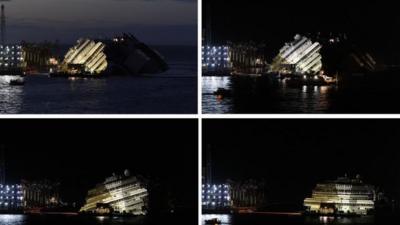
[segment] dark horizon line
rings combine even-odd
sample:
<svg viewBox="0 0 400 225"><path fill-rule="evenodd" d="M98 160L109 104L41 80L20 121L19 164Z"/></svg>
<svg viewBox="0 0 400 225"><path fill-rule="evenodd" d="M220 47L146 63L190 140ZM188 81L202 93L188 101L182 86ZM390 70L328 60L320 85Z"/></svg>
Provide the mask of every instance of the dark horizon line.
<svg viewBox="0 0 400 225"><path fill-rule="evenodd" d="M197 49L197 43L195 44L163 44L157 43L159 44L148 43L141 41L140 42L144 43L149 46L158 47L162 47L166 46L173 47L196 47ZM35 41L28 41L22 40L19 42L6 42L5 45L12 45L21 44L22 42L29 43L37 44L52 43L56 43L56 41L54 41L44 40L39 42ZM75 42L68 43L66 42L60 42L57 44L62 45L73 45L77 43ZM75 40L78 41L78 40L79 39Z"/></svg>

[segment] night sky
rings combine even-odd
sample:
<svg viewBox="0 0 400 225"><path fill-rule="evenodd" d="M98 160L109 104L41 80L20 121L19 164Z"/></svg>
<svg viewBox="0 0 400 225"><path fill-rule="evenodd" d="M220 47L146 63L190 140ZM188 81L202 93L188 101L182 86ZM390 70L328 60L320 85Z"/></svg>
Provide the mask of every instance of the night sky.
<svg viewBox="0 0 400 225"><path fill-rule="evenodd" d="M70 0L66 1L62 0L12 0L4 2L6 8L7 24L7 38L9 42L19 42L20 40L33 41L54 40L58 39L62 43L72 43L78 38L83 36L94 37L105 37L110 36L124 32L129 32L135 34L141 40L147 43L155 45L197 45L197 0Z"/></svg>
<svg viewBox="0 0 400 225"><path fill-rule="evenodd" d="M360 174L364 181L379 187L392 197L399 199L400 181L400 175L398 143L400 136L400 120L208 120L203 122L203 146L209 146L212 153L214 182L222 182L229 178L235 180L247 179L252 178L266 181L272 201L296 203L301 203L304 198L309 195L317 182L334 179L347 173L350 177ZM203 166L205 162L205 151L203 151Z"/></svg>
<svg viewBox="0 0 400 225"><path fill-rule="evenodd" d="M142 175L162 185L163 189L171 191L172 195L178 204L187 207L197 207L197 157L198 151L197 132L197 120L127 120L122 120L38 120L34 121L18 120L0 120L0 126L2 141L7 150L6 155L7 181L12 182L21 179L38 180L46 178L52 180L61 182L64 201L83 201L89 188L93 188L97 183L102 182L114 172L122 174L125 168L130 169L132 175Z"/></svg>
<svg viewBox="0 0 400 225"><path fill-rule="evenodd" d="M398 27L400 26L400 16L395 2L385 0L379 1L364 1L356 0L346 1L342 0L334 1L318 1L314 0L300 1L257 1L203 0L203 26L205 28L207 15L211 12L212 24L214 39L218 42L222 42L226 40L237 41L245 41L252 40L269 44L274 44L276 41L279 46L283 43L290 41L296 33L303 34L321 32L325 33L336 32L346 32L351 40L358 44L365 45L377 50L383 50L388 51L393 50L400 51L400 46L398 41L400 34Z"/></svg>

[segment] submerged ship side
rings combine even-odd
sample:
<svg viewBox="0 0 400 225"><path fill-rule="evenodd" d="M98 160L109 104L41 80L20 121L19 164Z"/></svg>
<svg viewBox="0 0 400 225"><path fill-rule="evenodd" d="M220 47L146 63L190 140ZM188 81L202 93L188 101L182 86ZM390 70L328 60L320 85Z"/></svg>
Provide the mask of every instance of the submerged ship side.
<svg viewBox="0 0 400 225"><path fill-rule="evenodd" d="M139 41L137 38L130 34L124 34L120 37L116 37L112 40L105 41L106 44L105 53L110 64L108 68L107 67L107 72L113 74L130 74L134 75L160 73L168 70L168 66L164 59L159 52L144 43Z"/></svg>

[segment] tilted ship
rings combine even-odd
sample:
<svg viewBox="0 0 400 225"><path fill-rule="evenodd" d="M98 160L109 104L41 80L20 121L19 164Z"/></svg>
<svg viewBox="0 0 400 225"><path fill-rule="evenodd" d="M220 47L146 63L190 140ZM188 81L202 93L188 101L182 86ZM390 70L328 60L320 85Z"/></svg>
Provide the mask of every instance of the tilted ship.
<svg viewBox="0 0 400 225"><path fill-rule="evenodd" d="M321 44L317 42L313 42L308 38L304 36L297 34L294 38L293 42L286 43L280 50L278 55L274 59L272 63L270 68L270 72L275 73L300 74L317 74L322 68L322 57L320 53L320 49L322 48Z"/></svg>
<svg viewBox="0 0 400 225"><path fill-rule="evenodd" d="M312 197L304 199L304 204L307 213L311 214L326 215L366 215L371 213L374 209L376 196L374 186L363 183L359 176L353 179L344 176L332 181L328 181L317 184L312 193Z"/></svg>
<svg viewBox="0 0 400 225"><path fill-rule="evenodd" d="M104 182L99 184L93 189L89 190L85 205L80 210L80 212L95 214L119 214L142 215L147 215L147 204L148 192L143 182L136 177L130 175L130 171L126 170L123 175L119 175L113 174L113 176L106 178Z"/></svg>
<svg viewBox="0 0 400 225"><path fill-rule="evenodd" d="M326 85L335 83L336 79L331 76L324 75L321 51L322 47L321 43L317 42L313 42L310 38L296 34L293 41L285 44L279 51L278 55L273 60L269 68L269 74L278 74L278 77L285 78L287 85Z"/></svg>
<svg viewBox="0 0 400 225"><path fill-rule="evenodd" d="M137 38L130 34L122 34L124 35L108 40L96 40L85 38L79 39L76 45L69 49L65 56L63 61L60 66L59 71L50 75L57 76L90 76L95 77L101 75L135 75L160 73L166 71L169 67L161 54L154 49L139 41Z"/></svg>

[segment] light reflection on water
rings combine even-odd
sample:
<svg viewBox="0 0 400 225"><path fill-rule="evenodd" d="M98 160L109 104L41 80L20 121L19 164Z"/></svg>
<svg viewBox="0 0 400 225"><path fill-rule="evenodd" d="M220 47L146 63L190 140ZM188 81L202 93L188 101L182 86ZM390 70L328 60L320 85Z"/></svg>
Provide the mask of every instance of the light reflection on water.
<svg viewBox="0 0 400 225"><path fill-rule="evenodd" d="M335 224L342 225L364 224L368 225L371 224L375 224L374 216L351 217L337 217L322 216L318 217L305 217L305 224L326 224L337 225Z"/></svg>
<svg viewBox="0 0 400 225"><path fill-rule="evenodd" d="M15 114L20 112L22 103L23 93L23 86L13 86L9 85L9 82L6 77L0 77L0 113L4 113Z"/></svg>
<svg viewBox="0 0 400 225"><path fill-rule="evenodd" d="M335 217L321 216L319 218L319 222L324 224L328 224L333 222L335 219Z"/></svg>
<svg viewBox="0 0 400 225"><path fill-rule="evenodd" d="M233 225L261 225L272 224L293 225L297 225L301 224L306 225L323 225L327 224L332 225L356 225L360 224L369 225L380 224L375 222L374 216L352 217L331 217L323 216L319 217L309 216L286 216L268 215L246 214L203 214L202 217L202 225L206 225L206 220L215 219L215 218L219 220L224 224Z"/></svg>
<svg viewBox="0 0 400 225"><path fill-rule="evenodd" d="M289 87L285 81L276 81L276 83L266 84L268 81L244 78L234 78L226 76L224 77L202 77L202 106L203 113L209 114L232 113L324 113L329 111L331 104L329 97L330 92L334 91L337 86L311 86ZM221 99L212 94L219 88L233 90L234 97L228 97ZM240 96L234 95L240 91Z"/></svg>
<svg viewBox="0 0 400 225"><path fill-rule="evenodd" d="M228 214L204 214L206 215L202 215L202 224L204 225L206 224L205 221L210 220L216 218L221 221L222 224L232 224L232 216Z"/></svg>
<svg viewBox="0 0 400 225"><path fill-rule="evenodd" d="M192 222L198 220L192 217L184 216L180 216L160 215L153 217L146 216L130 217L113 217L103 216L105 217L70 215L55 214L47 215L42 214L28 215L17 214L13 215L0 215L0 225L103 225L101 224L108 225L165 225L170 224L181 225L196 224Z"/></svg>
<svg viewBox="0 0 400 225"><path fill-rule="evenodd" d="M41 75L34 75L25 77L25 85L21 86L11 86L9 83L0 81L0 114L15 114L19 113L26 114L56 114L60 113L65 114L136 114L134 113L147 114L155 113L160 114L166 114L195 113L197 110L197 79L195 76L191 77L185 77L182 75L174 77L170 74L166 74L165 76L159 75L153 77L147 76L132 77L128 76L118 76L101 79L78 79L72 80L61 78L51 78ZM181 71L175 71L177 75Z"/></svg>
<svg viewBox="0 0 400 225"><path fill-rule="evenodd" d="M217 97L212 94L220 88L228 89L232 89L231 84L232 86L230 77L203 77L202 89L203 93L202 102L203 112L208 113L214 113L218 114L227 113L231 113L232 109L233 101L229 98L221 99L215 98Z"/></svg>
<svg viewBox="0 0 400 225"><path fill-rule="evenodd" d="M4 214L6 215L0 215L0 224L3 225L19 225L24 224L25 219L26 221L26 216L22 215L10 215Z"/></svg>

